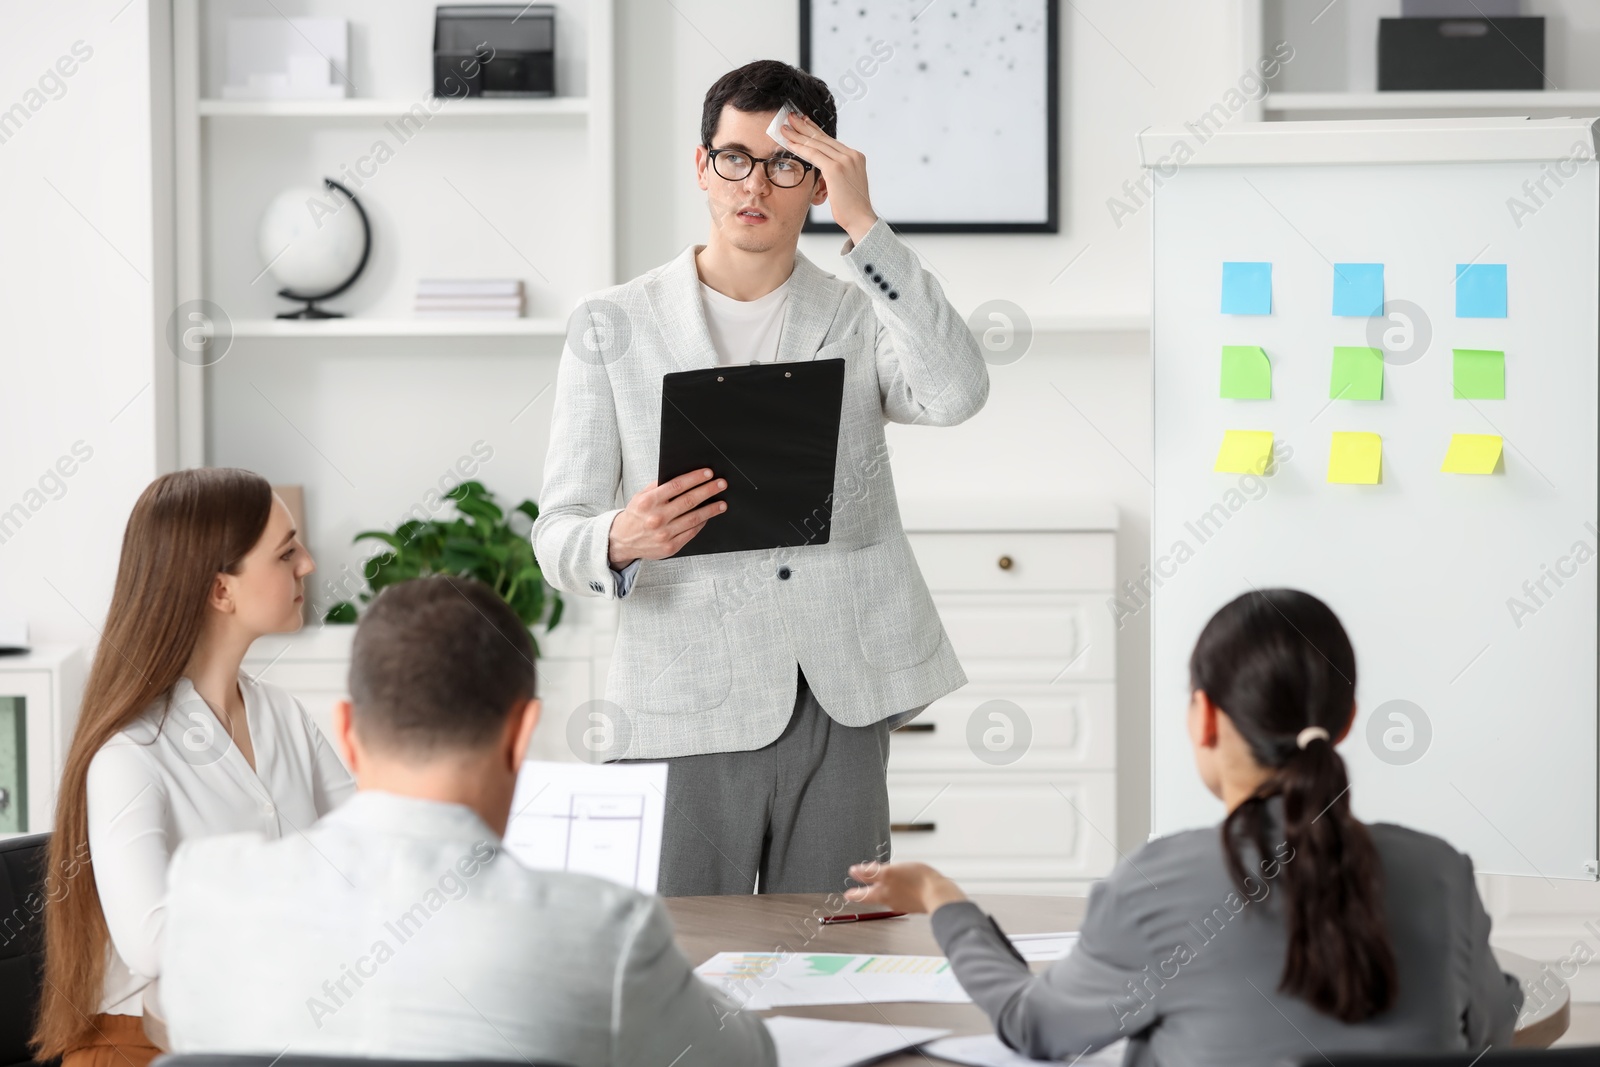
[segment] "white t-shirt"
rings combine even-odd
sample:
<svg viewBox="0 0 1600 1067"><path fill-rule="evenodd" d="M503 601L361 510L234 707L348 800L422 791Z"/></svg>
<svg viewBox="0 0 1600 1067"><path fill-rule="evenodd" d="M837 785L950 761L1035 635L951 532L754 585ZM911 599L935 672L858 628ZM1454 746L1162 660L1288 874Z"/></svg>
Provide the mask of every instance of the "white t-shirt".
<svg viewBox="0 0 1600 1067"><path fill-rule="evenodd" d="M783 316L791 282L787 279L770 293L749 301L738 300L721 293L702 282L700 286L709 335L718 354L718 366L731 366L776 361Z"/></svg>
<svg viewBox="0 0 1600 1067"><path fill-rule="evenodd" d="M142 991L158 973L164 925L167 867L172 854L185 839L252 830L270 838L296 836L355 792L354 781L322 733L291 694L240 671L238 680L255 757L254 771L188 678L179 678L168 699L157 699L142 716L109 740L92 759L87 774L88 836L94 876L111 940L100 1013L142 1016Z"/></svg>

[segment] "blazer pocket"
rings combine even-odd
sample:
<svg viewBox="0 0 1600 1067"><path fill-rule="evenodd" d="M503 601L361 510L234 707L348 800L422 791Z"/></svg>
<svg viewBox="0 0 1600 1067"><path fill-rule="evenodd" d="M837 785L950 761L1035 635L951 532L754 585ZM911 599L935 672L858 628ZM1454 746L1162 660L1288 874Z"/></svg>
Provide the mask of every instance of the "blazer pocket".
<svg viewBox="0 0 1600 1067"><path fill-rule="evenodd" d="M924 662L937 651L943 631L935 605L923 579L908 540L902 535L852 551L847 558L855 605L858 639L865 661L883 671L902 670Z"/></svg>
<svg viewBox="0 0 1600 1067"><path fill-rule="evenodd" d="M655 712L697 712L721 706L731 689L731 656L713 579L675 583L636 585L621 602L614 662L622 667L620 694L628 705Z"/></svg>

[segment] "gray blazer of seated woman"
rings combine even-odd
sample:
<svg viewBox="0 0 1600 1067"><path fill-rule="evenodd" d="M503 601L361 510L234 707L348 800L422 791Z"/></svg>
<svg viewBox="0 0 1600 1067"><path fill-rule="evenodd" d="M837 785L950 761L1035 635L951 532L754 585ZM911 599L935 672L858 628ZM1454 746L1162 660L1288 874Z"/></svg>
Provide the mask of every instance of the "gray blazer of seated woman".
<svg viewBox="0 0 1600 1067"><path fill-rule="evenodd" d="M1229 811L1220 828L1173 834L1139 848L1091 891L1078 947L1038 976L1015 954L1002 931L949 880L923 864L857 865L850 873L865 886L847 891L850 898L932 915L932 928L960 981L1008 1045L1035 1058L1066 1059L1127 1037L1127 1065L1266 1065L1336 1052L1469 1050L1509 1044L1524 994L1514 978L1501 972L1489 948L1490 921L1476 892L1471 861L1438 838L1391 824L1364 825L1352 816L1344 762L1334 749L1353 723L1356 671L1352 647L1336 615L1321 601L1303 592L1280 589L1248 593L1219 610L1203 631L1192 654L1188 726L1200 775Z"/></svg>

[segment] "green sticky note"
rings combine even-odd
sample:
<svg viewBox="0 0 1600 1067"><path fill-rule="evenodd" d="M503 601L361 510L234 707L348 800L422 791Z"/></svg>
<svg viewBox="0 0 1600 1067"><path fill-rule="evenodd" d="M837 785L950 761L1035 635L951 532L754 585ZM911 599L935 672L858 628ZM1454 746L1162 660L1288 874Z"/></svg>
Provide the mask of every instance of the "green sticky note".
<svg viewBox="0 0 1600 1067"><path fill-rule="evenodd" d="M1271 369L1269 360L1262 348L1255 346L1223 346L1222 351L1220 396L1224 398L1241 399L1271 399Z"/></svg>
<svg viewBox="0 0 1600 1067"><path fill-rule="evenodd" d="M1342 347L1335 347L1330 389L1330 399L1361 400L1381 400L1383 393L1383 359L1381 349L1366 347Z"/></svg>
<svg viewBox="0 0 1600 1067"><path fill-rule="evenodd" d="M1464 399L1505 399L1504 352L1495 350L1453 349L1453 369L1454 397Z"/></svg>

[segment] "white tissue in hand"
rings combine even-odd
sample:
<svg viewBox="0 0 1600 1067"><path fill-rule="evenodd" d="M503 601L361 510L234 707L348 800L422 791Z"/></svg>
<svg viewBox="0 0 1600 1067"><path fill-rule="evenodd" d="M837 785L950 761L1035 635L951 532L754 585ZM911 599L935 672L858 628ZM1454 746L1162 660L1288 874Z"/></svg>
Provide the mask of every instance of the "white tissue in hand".
<svg viewBox="0 0 1600 1067"><path fill-rule="evenodd" d="M781 127L795 111L789 104L785 103L780 108L766 131L768 135L785 149L793 152L793 147L783 136L780 131Z"/></svg>

